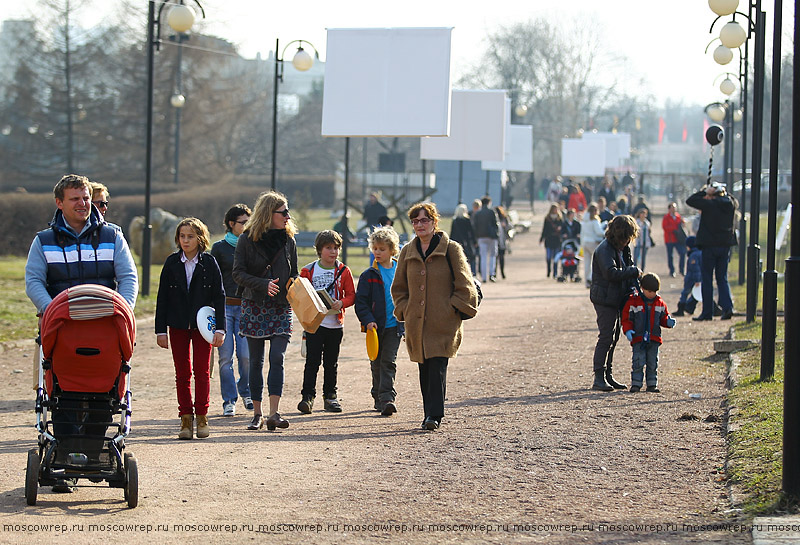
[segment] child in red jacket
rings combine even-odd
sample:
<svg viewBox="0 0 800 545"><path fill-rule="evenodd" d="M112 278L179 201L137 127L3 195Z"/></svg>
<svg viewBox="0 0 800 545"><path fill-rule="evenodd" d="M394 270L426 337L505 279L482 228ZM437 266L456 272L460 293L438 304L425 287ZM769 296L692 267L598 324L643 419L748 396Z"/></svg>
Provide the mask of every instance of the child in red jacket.
<svg viewBox="0 0 800 545"><path fill-rule="evenodd" d="M658 294L660 287L660 279L655 273L647 273L640 280L640 294L634 294L630 295L622 311L622 329L633 348L630 392L639 392L643 384L643 370L646 366L646 392L659 392L657 375L659 348L662 343L661 327L671 328L675 326L675 319L670 316L665 303Z"/></svg>
<svg viewBox="0 0 800 545"><path fill-rule="evenodd" d="M299 275L308 279L316 290L325 290L333 301L331 308L335 312L325 317L315 333L304 333L306 340L306 359L303 384L301 392L302 398L297 409L304 414L311 414L316 393L316 381L320 363L324 368L323 387L324 410L331 412L342 412L337 396L338 357L343 334L344 308L351 306L355 303L355 291L352 273L347 266L337 260L342 243L341 235L334 230L323 230L315 237L315 247L319 258L302 269Z"/></svg>

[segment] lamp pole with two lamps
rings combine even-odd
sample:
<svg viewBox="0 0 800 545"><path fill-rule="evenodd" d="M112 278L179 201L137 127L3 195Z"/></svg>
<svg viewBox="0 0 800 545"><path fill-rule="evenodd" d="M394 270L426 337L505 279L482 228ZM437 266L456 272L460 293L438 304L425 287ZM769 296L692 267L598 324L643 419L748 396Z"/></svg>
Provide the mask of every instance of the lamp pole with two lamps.
<svg viewBox="0 0 800 545"><path fill-rule="evenodd" d="M189 33L178 33L170 37L170 40L174 40L177 44L177 59L175 83L175 91L170 100L170 104L175 110L175 139L174 162L174 183L176 186L179 182L180 129L182 113L182 110L185 105L185 98L182 87L182 42L189 40Z"/></svg>
<svg viewBox="0 0 800 545"><path fill-rule="evenodd" d="M153 128L154 68L154 52L160 48L161 14L168 0L162 0L156 11L156 0L148 0L147 50L147 101L146 124L145 191L145 214L142 238L142 274L141 291L143 296L148 296L150 289L151 241L151 227L150 223L151 203ZM167 22L172 29L179 33L188 31L194 23L195 13L192 8L182 4L172 6L167 14ZM198 1L194 0L204 17L204 9Z"/></svg>
<svg viewBox="0 0 800 545"><path fill-rule="evenodd" d="M278 95L278 83L283 81L283 76L284 72L283 67L284 56L289 46L298 42L298 48L291 62L295 69L302 72L309 70L313 66L314 60L302 47L304 43L314 50L316 58L319 58L319 54L315 47L309 42L305 40L294 40L289 42L279 54L279 39L276 39L274 75L273 100L272 134L271 167L271 188L274 192L276 188L276 163L277 141Z"/></svg>

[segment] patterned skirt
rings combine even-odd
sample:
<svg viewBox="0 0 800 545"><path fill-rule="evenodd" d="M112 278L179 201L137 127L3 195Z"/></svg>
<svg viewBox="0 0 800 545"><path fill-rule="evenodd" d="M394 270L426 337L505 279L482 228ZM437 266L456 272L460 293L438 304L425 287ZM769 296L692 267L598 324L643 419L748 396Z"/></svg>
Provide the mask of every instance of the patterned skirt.
<svg viewBox="0 0 800 545"><path fill-rule="evenodd" d="M240 336L255 338L269 338L275 336L282 336L291 337L292 331L292 311L290 305L286 304L276 303L269 298L262 307L251 300L242 299L241 305Z"/></svg>

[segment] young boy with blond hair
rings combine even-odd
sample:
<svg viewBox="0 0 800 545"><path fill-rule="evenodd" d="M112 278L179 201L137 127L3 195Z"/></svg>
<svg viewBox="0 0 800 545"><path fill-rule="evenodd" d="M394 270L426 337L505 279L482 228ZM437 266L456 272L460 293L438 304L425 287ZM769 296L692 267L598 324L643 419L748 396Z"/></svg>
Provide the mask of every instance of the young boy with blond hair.
<svg viewBox="0 0 800 545"><path fill-rule="evenodd" d="M395 256L399 255L400 245L399 236L391 226L376 228L369 236L369 247L375 258L373 264L360 275L356 295L355 310L364 331L375 329L379 340L379 350L377 356L370 363L372 375L372 383L371 394L374 400L374 408L386 417L396 412L396 392L394 388L396 369L396 355L405 326L393 316L394 306L391 294L391 287L397 267Z"/></svg>

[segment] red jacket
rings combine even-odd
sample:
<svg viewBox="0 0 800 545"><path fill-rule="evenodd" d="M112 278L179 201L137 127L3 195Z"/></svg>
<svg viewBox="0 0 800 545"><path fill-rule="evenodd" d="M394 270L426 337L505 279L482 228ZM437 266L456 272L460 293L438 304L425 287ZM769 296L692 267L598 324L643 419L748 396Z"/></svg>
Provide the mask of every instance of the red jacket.
<svg viewBox="0 0 800 545"><path fill-rule="evenodd" d="M342 310L338 313L337 318L340 324L343 324L345 308L352 306L355 302L355 291L352 273L348 267L337 260L335 266L334 298L342 301L343 305ZM313 267L317 264L316 260L302 268L299 275L306 278L311 282L313 281Z"/></svg>
<svg viewBox="0 0 800 545"><path fill-rule="evenodd" d="M587 204L585 196L582 191L579 190L574 193L570 194L567 207L569 209L574 209L579 212L581 212L587 208Z"/></svg>
<svg viewBox="0 0 800 545"><path fill-rule="evenodd" d="M649 340L662 345L661 327L669 327L666 322L670 316L665 303L659 295L651 301L648 308L642 296L635 294L631 294L623 307L621 323L623 332L634 331L632 345L642 342L644 331L649 328ZM645 315L645 308L649 310L649 314Z"/></svg>
<svg viewBox="0 0 800 545"><path fill-rule="evenodd" d="M675 232L682 224L683 220L680 214L676 213L675 218L669 214L664 215L662 222L662 227L664 234L664 243L678 243Z"/></svg>

